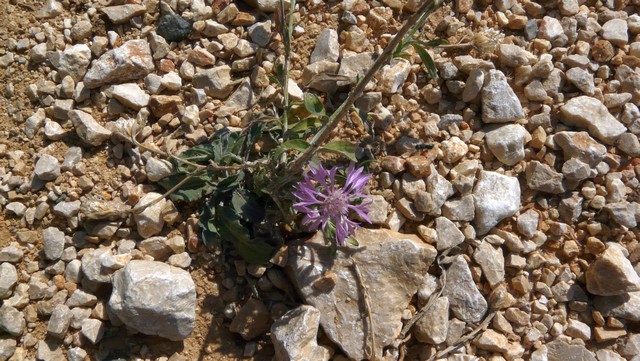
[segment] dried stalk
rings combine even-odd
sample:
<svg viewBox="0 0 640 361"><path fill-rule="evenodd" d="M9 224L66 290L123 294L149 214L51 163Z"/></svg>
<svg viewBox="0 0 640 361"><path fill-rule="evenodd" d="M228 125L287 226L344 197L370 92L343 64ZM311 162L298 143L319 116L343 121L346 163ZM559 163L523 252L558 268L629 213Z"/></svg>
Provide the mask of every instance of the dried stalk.
<svg viewBox="0 0 640 361"><path fill-rule="evenodd" d="M443 357L462 346L467 342L475 338L479 332L484 331L488 326L491 321L494 317L497 312L493 311L472 331L468 334L459 338L454 345L452 345L438 352L430 357L427 361L432 361Z"/></svg>
<svg viewBox="0 0 640 361"><path fill-rule="evenodd" d="M426 0L420 7L417 12L408 19L400 30L389 43L365 75L358 82L354 88L348 95L347 99L333 112L325 124L311 141L309 147L295 159L289 171L294 174L301 172L305 165L318 150L322 145L326 143L332 132L338 124L347 114L355 102L362 94L367 84L372 80L374 76L384 65L388 63L394 51L402 40L425 13L430 12L437 8L445 0Z"/></svg>

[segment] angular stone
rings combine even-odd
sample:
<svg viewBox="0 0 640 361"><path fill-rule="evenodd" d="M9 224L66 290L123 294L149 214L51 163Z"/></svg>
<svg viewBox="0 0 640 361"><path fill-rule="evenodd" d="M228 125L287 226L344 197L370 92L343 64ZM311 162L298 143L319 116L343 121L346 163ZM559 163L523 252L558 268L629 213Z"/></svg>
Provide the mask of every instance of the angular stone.
<svg viewBox="0 0 640 361"><path fill-rule="evenodd" d="M540 191L553 194L557 194L565 192L565 186L563 182L563 174L556 171L546 164L541 163L537 161L532 161L527 164L525 175L528 187L533 190Z"/></svg>
<svg viewBox="0 0 640 361"><path fill-rule="evenodd" d="M108 305L111 311L126 325L148 335L156 335L175 341L182 340L188 337L195 327L196 295L195 285L190 275L187 271L159 262L151 261L133 260L125 267L114 274L113 289Z"/></svg>
<svg viewBox="0 0 640 361"><path fill-rule="evenodd" d="M4 305L0 307L0 330L5 332L12 336L20 336L23 334L26 324L26 322L22 312L11 306Z"/></svg>
<svg viewBox="0 0 640 361"><path fill-rule="evenodd" d="M35 175L39 178L44 181L51 181L56 179L60 174L60 164L56 158L48 154L43 154L38 160L35 165L34 170Z"/></svg>
<svg viewBox="0 0 640 361"><path fill-rule="evenodd" d="M431 344L438 345L446 341L449 325L449 301L447 297L439 297L416 324L414 330L414 334L418 341Z"/></svg>
<svg viewBox="0 0 640 361"><path fill-rule="evenodd" d="M482 90L482 121L488 123L501 123L512 122L525 116L519 100L512 89L507 82L505 75L500 70L490 70L488 75L485 79L485 84Z"/></svg>
<svg viewBox="0 0 640 361"><path fill-rule="evenodd" d="M233 84L230 73L232 69L228 66L224 65L204 70L194 75L192 83L194 88L199 88L204 90L209 96L219 99L224 99L233 91Z"/></svg>
<svg viewBox="0 0 640 361"><path fill-rule="evenodd" d="M106 328L103 322L97 319L88 318L82 321L81 332L82 335L93 344L97 344L101 340Z"/></svg>
<svg viewBox="0 0 640 361"><path fill-rule="evenodd" d="M314 63L320 61L326 61L335 62L338 60L340 53L340 48L338 38L338 33L333 29L324 29L318 36L315 43L316 44L310 58L310 63Z"/></svg>
<svg viewBox="0 0 640 361"><path fill-rule="evenodd" d="M622 19L613 19L606 21L602 26L601 34L603 39L607 40L616 45L620 47L624 47L627 43L629 38L628 31L628 25L626 20Z"/></svg>
<svg viewBox="0 0 640 361"><path fill-rule="evenodd" d="M250 78L246 77L240 84L232 94L227 99L224 104L216 113L219 116L227 116L249 108L258 100L253 91L251 84Z"/></svg>
<svg viewBox="0 0 640 361"><path fill-rule="evenodd" d="M8 360L13 356L16 351L16 347L17 343L16 340L8 338L9 339L0 339L0 360L4 361Z"/></svg>
<svg viewBox="0 0 640 361"><path fill-rule="evenodd" d="M0 263L0 300L5 299L11 297L13 288L18 280L18 276L17 272L16 267L9 263Z"/></svg>
<svg viewBox="0 0 640 361"><path fill-rule="evenodd" d="M295 282L305 302L315 307L321 312L320 321L327 336L342 348L349 357L359 360L365 358L365 348L368 332L365 325L367 317L362 314L360 304L362 300L360 283L354 275L353 260L357 264L370 296L372 315L376 329L376 353L379 358L382 354L382 348L392 343L402 328L401 316L419 287L423 282L428 269L435 257L437 251L414 235L405 235L387 230L373 230L361 229L356 232L355 237L360 245L359 251L355 252L348 249L340 249L335 256L325 252L326 243L320 231L306 242L290 245L289 263ZM318 287L330 281L328 286L323 287L323 291L318 293Z"/></svg>
<svg viewBox="0 0 640 361"><path fill-rule="evenodd" d="M459 319L468 322L477 322L481 321L488 308L487 302L479 291L474 281L468 265L463 256L455 256L447 271L446 283L442 294L449 299L450 307L454 315Z"/></svg>
<svg viewBox="0 0 640 361"><path fill-rule="evenodd" d="M169 42L177 42L183 40L187 38L191 32L192 27L190 22L186 20L177 14L164 14L158 21L157 26L156 33L161 36Z"/></svg>
<svg viewBox="0 0 640 361"><path fill-rule="evenodd" d="M65 234L57 228L53 227L47 227L43 232L43 240L45 257L50 260L55 260L59 259L62 255L64 248L65 238Z"/></svg>
<svg viewBox="0 0 640 361"><path fill-rule="evenodd" d="M496 127L493 127L488 130L485 137L487 145L496 158L505 165L512 166L525 158L524 147L525 139L527 132L523 126L516 124L509 124Z"/></svg>
<svg viewBox="0 0 640 361"><path fill-rule="evenodd" d="M483 274L491 286L494 287L503 281L505 277L504 258L503 252L501 248L496 248L487 241L483 241L476 250L473 255L474 260L479 264L483 272Z"/></svg>
<svg viewBox="0 0 640 361"><path fill-rule="evenodd" d="M559 338L546 344L548 352L547 353L548 361L597 361L593 354L582 345L575 345L569 344Z"/></svg>
<svg viewBox="0 0 640 361"><path fill-rule="evenodd" d="M137 110L148 105L150 97L135 83L128 83L124 84L120 84L113 87L112 93L113 97L117 100L122 104L129 107Z"/></svg>
<svg viewBox="0 0 640 361"><path fill-rule="evenodd" d="M438 239L437 244L437 250L442 251L456 246L463 242L465 237L461 231L457 228L455 224L448 219L444 217L437 217L436 220L436 230Z"/></svg>
<svg viewBox="0 0 640 361"><path fill-rule="evenodd" d="M158 234L162 231L165 222L162 215L166 200L162 198L162 200L150 206L145 207L142 212L134 214L134 220L136 224L138 234L144 238L148 238ZM141 197L136 206L141 206L150 204L163 195L154 192L150 192Z"/></svg>
<svg viewBox="0 0 640 361"><path fill-rule="evenodd" d="M276 353L276 360L290 361L301 360L313 360L324 361L329 360L329 354L327 349L318 345L316 340L320 319L320 312L314 307L307 305L303 305L291 310L290 310L274 322L271 328L271 337Z"/></svg>
<svg viewBox="0 0 640 361"><path fill-rule="evenodd" d="M503 175L495 172L481 171L479 178L473 193L475 201L475 226L477 234L481 235L485 234L502 220L512 215L518 211L520 207L520 185L517 178Z"/></svg>
<svg viewBox="0 0 640 361"><path fill-rule="evenodd" d="M86 73L91 61L91 50L86 44L78 44L73 46L72 46L61 53L50 53L49 59L58 71L61 77L70 76L76 82L80 81Z"/></svg>
<svg viewBox="0 0 640 361"><path fill-rule="evenodd" d="M351 79L350 80L351 84L355 84L357 77L362 78L365 74L367 70L372 66L375 61L375 54L368 52L356 54L343 56L341 60L338 75L345 76Z"/></svg>
<svg viewBox="0 0 640 361"><path fill-rule="evenodd" d="M151 52L148 42L142 38L135 40L129 40L119 47L108 51L98 58L89 69L83 79L85 87L90 88L95 88L105 84L116 83L121 83L126 81L140 79L144 77L155 69Z"/></svg>
<svg viewBox="0 0 640 361"><path fill-rule="evenodd" d="M270 314L267 308L263 302L257 299L251 298L244 304L231 323L228 329L232 332L240 334L245 340L250 340L267 332L270 326Z"/></svg>
<svg viewBox="0 0 640 361"><path fill-rule="evenodd" d="M475 217L475 208L473 195L468 194L459 198L451 199L446 201L442 208L442 212L443 216L453 221L473 221Z"/></svg>
<svg viewBox="0 0 640 361"><path fill-rule="evenodd" d="M589 133L593 135L600 140L607 144L614 144L617 138L621 136L626 131L626 127L612 116L604 104L598 99L586 96L580 96L571 99L564 105L560 108L561 120L564 124L588 129Z"/></svg>
<svg viewBox="0 0 640 361"><path fill-rule="evenodd" d="M36 359L42 361L53 361L64 360L64 352L61 346L60 341L56 340L40 340L37 345Z"/></svg>
<svg viewBox="0 0 640 361"><path fill-rule="evenodd" d="M79 110L73 110L69 112L69 116L79 137L86 143L93 146L97 146L101 144L111 136L111 131L105 128L101 125L89 114Z"/></svg>
<svg viewBox="0 0 640 361"><path fill-rule="evenodd" d="M474 343L479 349L485 350L493 352L501 352L499 353L507 352L509 344L508 339L503 335L491 329L486 329L482 334Z"/></svg>
<svg viewBox="0 0 640 361"><path fill-rule="evenodd" d="M111 250L105 246L100 248L94 249L84 254L82 258L82 271L85 277L86 278L94 282L103 283L111 283L113 271L102 267L102 259L106 256L111 254Z"/></svg>
<svg viewBox="0 0 640 361"><path fill-rule="evenodd" d="M555 134L553 138L554 142L562 149L565 160L575 158L587 164L592 167L594 167L602 161L607 152L607 148L589 136L588 132L575 132L563 131Z"/></svg>
<svg viewBox="0 0 640 361"><path fill-rule="evenodd" d="M52 313L47 326L47 334L55 338L60 339L64 338L71 322L72 315L68 306L61 304L56 306Z"/></svg>
<svg viewBox="0 0 640 361"><path fill-rule="evenodd" d="M601 312L606 317L615 317L637 322L640 321L640 292L630 292L614 296L602 297L604 296L595 297L593 302L595 309Z"/></svg>
<svg viewBox="0 0 640 361"><path fill-rule="evenodd" d="M125 5L120 5L104 7L99 11L103 12L113 24L120 24L128 22L133 17L142 15L146 13L146 6L141 4L123 4Z"/></svg>
<svg viewBox="0 0 640 361"><path fill-rule="evenodd" d="M593 77L594 76L584 69L578 68L572 68L565 72L567 78L574 86L587 95L592 96L595 94L595 87Z"/></svg>
<svg viewBox="0 0 640 361"><path fill-rule="evenodd" d="M406 61L394 61L389 65L385 65L382 69L380 77L379 86L380 91L385 94L393 94L403 87L411 69L411 65Z"/></svg>
<svg viewBox="0 0 640 361"><path fill-rule="evenodd" d="M603 254L597 260L590 264L589 268L586 273L586 280L587 290L593 294L603 296L612 296L640 290L640 277L635 271L631 263L623 253L618 244L610 244Z"/></svg>
<svg viewBox="0 0 640 361"><path fill-rule="evenodd" d="M607 203L604 208L610 215L613 220L620 225L632 229L638 226L637 217L640 213L640 204L636 202L632 202L622 201L623 202Z"/></svg>

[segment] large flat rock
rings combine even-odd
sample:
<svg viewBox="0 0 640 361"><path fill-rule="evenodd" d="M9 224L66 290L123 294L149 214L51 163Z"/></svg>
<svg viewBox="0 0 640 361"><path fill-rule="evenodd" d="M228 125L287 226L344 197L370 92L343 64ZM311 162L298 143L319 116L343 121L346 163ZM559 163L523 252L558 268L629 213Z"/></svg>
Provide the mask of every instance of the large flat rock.
<svg viewBox="0 0 640 361"><path fill-rule="evenodd" d="M401 316L419 287L423 283L429 267L435 259L437 252L433 247L423 242L415 235L402 234L388 230L375 230L359 229L355 236L360 246L343 248L333 255L322 234L318 233L308 240L292 245L290 249L288 269L292 278L305 303L315 307L321 312L320 323L328 337L336 343L351 358L357 360L368 358L370 346L370 330L366 314L362 285L357 278L353 262L357 264L362 276L362 281L367 288L375 330L376 355L380 358L382 354L382 348L392 343L399 333L402 326Z"/></svg>

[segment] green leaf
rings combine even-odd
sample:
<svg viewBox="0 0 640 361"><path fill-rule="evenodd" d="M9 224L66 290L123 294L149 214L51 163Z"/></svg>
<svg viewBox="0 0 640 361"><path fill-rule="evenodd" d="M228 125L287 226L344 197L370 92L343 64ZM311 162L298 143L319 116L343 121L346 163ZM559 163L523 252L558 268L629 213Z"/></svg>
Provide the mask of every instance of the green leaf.
<svg viewBox="0 0 640 361"><path fill-rule="evenodd" d="M324 107L319 97L314 94L310 93L304 93L304 105L307 111L312 114L317 115L324 115L325 111Z"/></svg>
<svg viewBox="0 0 640 361"><path fill-rule="evenodd" d="M246 190L236 189L233 193L231 203L235 211L244 221L256 224L263 221L266 213L263 205L259 200L255 193L250 192Z"/></svg>
<svg viewBox="0 0 640 361"><path fill-rule="evenodd" d="M432 79L436 79L438 78L435 64L430 54L420 45L414 43L414 48L420 57L425 67Z"/></svg>
<svg viewBox="0 0 640 361"><path fill-rule="evenodd" d="M198 226L201 231L201 237L204 244L209 247L219 249L224 252L224 244L215 224L215 207L216 209L215 199L211 199L204 207L199 217Z"/></svg>
<svg viewBox="0 0 640 361"><path fill-rule="evenodd" d="M356 145L347 141L343 140L335 140L328 143L320 149L320 152L327 152L339 154L346 157L354 162L358 161L355 155Z"/></svg>
<svg viewBox="0 0 640 361"><path fill-rule="evenodd" d="M171 200L175 201L192 202L200 200L214 188L212 184L212 172L208 172L203 174L192 177L177 190L169 196ZM187 176L183 174L177 174L162 179L156 183L158 183L167 190L171 189Z"/></svg>
<svg viewBox="0 0 640 361"><path fill-rule="evenodd" d="M323 122L319 119L314 117L310 117L299 121L294 125L290 127L290 131L294 133L303 133L307 131L308 130L312 130L318 128L322 123Z"/></svg>
<svg viewBox="0 0 640 361"><path fill-rule="evenodd" d="M231 243L238 254L249 263L254 264L264 264L270 260L275 251L275 247L267 243L266 240L260 238L252 239L250 237L249 230L241 224L239 217L230 206L221 206L216 209L217 230L223 239Z"/></svg>
<svg viewBox="0 0 640 361"><path fill-rule="evenodd" d="M448 44L448 42L446 39L438 38L433 40L427 41L414 41L414 43L418 43L419 44L425 48L432 47L436 47L442 45Z"/></svg>
<svg viewBox="0 0 640 361"><path fill-rule="evenodd" d="M227 194L236 190L244 179L245 173L244 171L239 171L238 173L228 176L219 181L216 186L216 194L219 195L223 194Z"/></svg>
<svg viewBox="0 0 640 361"><path fill-rule="evenodd" d="M292 139L285 142L278 147L274 151L274 155L276 159L280 157L281 154L288 150L293 150L301 152L305 151L310 145L309 143L304 140L300 139Z"/></svg>

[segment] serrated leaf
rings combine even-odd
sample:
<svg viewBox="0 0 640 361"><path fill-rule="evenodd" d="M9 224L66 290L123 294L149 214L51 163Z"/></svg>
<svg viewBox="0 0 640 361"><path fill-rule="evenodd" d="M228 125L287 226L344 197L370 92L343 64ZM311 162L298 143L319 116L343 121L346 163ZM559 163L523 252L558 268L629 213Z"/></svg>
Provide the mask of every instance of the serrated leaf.
<svg viewBox="0 0 640 361"><path fill-rule="evenodd" d="M223 206L216 209L217 230L223 239L231 243L238 254L249 263L254 264L264 264L270 260L276 248L269 244L263 239L251 239L249 231L246 227L241 224L239 217L230 206Z"/></svg>
<svg viewBox="0 0 640 361"><path fill-rule="evenodd" d="M320 149L320 152L327 152L339 154L346 157L354 162L358 161L355 155L356 145L350 142L343 140L335 140L328 143Z"/></svg>
<svg viewBox="0 0 640 361"><path fill-rule="evenodd" d="M419 45L414 44L414 48L420 57L425 67L432 79L436 79L438 78L435 64L431 56L426 49Z"/></svg>
<svg viewBox="0 0 640 361"><path fill-rule="evenodd" d="M310 113L316 115L324 115L325 113L324 105L322 103L319 97L314 94L310 93L304 93L304 105L306 110Z"/></svg>

